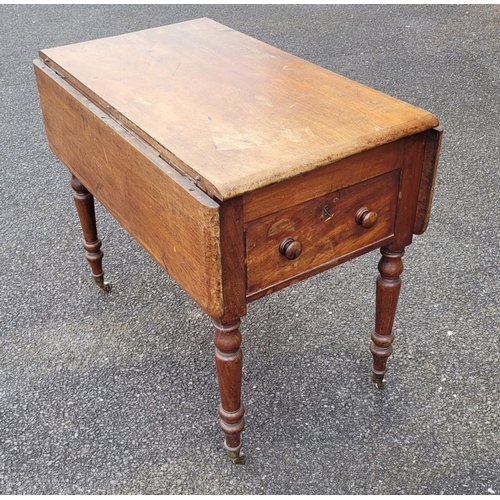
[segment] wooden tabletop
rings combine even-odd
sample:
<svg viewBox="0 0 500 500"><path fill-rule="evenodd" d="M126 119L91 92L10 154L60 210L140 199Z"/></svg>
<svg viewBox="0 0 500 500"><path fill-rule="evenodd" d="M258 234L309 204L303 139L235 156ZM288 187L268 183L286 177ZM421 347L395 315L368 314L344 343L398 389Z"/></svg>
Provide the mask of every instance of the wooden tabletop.
<svg viewBox="0 0 500 500"><path fill-rule="evenodd" d="M96 104L121 121L154 147L169 163L190 176L209 194L223 200L319 167L370 148L437 126L438 118L427 112L324 69L208 19L204 18L191 21L103 39L44 50L40 54L45 61Z"/></svg>

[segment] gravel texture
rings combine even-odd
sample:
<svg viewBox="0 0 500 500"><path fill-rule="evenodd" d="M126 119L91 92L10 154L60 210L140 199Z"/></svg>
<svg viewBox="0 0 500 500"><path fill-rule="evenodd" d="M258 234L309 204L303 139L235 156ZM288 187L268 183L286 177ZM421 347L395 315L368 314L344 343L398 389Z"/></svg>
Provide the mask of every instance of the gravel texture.
<svg viewBox="0 0 500 500"><path fill-rule="evenodd" d="M500 494L500 244L500 120L500 6L1 6L0 11L0 256L0 492L14 494L239 493ZM369 336L373 321L374 291L378 251L251 304L242 328L245 358L244 393L248 421L243 440L248 462L236 467L225 457L216 418L218 392L213 365L211 323L191 300L99 205L97 209L107 277L115 287L106 295L93 285L83 254L67 171L49 150L44 133L31 63L40 49L203 17L208 17L437 114L445 131L430 228L407 249L402 294L395 327L397 336L386 389L379 391L370 382Z"/></svg>

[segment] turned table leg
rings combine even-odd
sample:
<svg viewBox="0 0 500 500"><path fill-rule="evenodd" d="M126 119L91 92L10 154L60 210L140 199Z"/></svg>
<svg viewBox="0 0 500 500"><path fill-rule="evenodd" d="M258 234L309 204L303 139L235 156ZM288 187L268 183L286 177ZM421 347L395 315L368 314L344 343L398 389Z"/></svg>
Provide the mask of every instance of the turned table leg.
<svg viewBox="0 0 500 500"><path fill-rule="evenodd" d="M85 250L85 256L90 265L92 271L92 275L97 285L104 291L109 291L111 287L110 284L104 281L104 275L102 265L103 252L101 250L101 241L98 237L97 233L94 201L94 197L76 177L72 174L71 185L74 191L74 201L80 221L84 237L83 245Z"/></svg>
<svg viewBox="0 0 500 500"><path fill-rule="evenodd" d="M380 249L382 254L378 267L380 274L377 280L376 287L376 313L375 328L371 336L372 342L370 349L373 356L373 360L372 379L380 389L383 387L387 361L393 351L392 344L394 337L393 326L401 284L400 276L403 270L403 266L402 257L405 250L393 250L387 246Z"/></svg>
<svg viewBox="0 0 500 500"><path fill-rule="evenodd" d="M240 320L232 324L222 325L214 321L215 331L214 339L215 349L215 361L221 399L221 403L219 407L219 425L225 436L225 448L234 463L242 463L244 459L240 452L241 446L241 433L245 427L244 408L241 401L242 366L241 335L239 330Z"/></svg>

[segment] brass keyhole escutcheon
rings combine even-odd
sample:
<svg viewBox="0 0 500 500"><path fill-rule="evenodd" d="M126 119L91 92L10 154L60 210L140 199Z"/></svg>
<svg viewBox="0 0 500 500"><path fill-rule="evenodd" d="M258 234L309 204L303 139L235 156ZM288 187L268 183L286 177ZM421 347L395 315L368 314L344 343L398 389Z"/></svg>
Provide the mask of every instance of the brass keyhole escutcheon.
<svg viewBox="0 0 500 500"><path fill-rule="evenodd" d="M300 255L302 250L302 246L300 242L294 239L289 237L282 241L279 247L279 252L287 258L287 259L292 260L296 259Z"/></svg>
<svg viewBox="0 0 500 500"><path fill-rule="evenodd" d="M366 229L368 229L374 226L378 219L378 215L377 212L369 210L367 207L361 207L357 212L355 218L357 224L360 225Z"/></svg>

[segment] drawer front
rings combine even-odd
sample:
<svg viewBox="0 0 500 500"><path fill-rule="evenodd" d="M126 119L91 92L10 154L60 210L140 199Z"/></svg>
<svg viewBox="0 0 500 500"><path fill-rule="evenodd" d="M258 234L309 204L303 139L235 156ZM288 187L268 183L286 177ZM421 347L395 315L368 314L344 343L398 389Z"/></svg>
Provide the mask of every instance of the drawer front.
<svg viewBox="0 0 500 500"><path fill-rule="evenodd" d="M251 295L282 282L289 280L329 263L337 260L346 255L370 246L393 235L399 188L400 170L395 170L346 188L329 193L250 222L246 226L246 249L247 295Z"/></svg>

